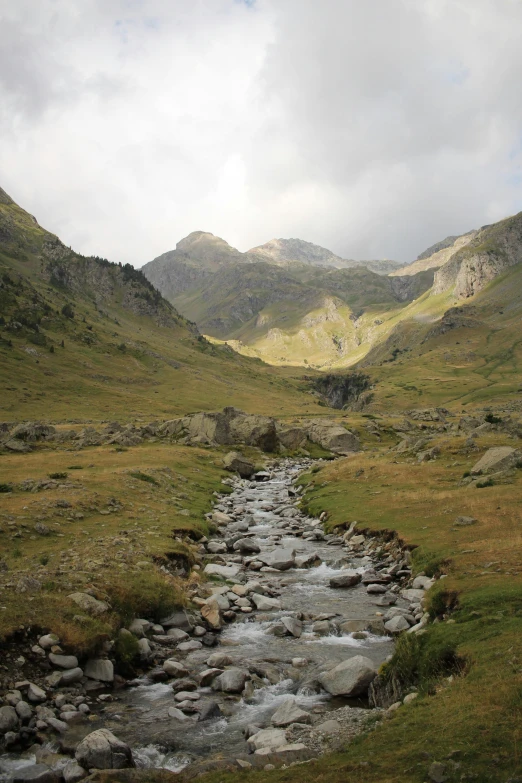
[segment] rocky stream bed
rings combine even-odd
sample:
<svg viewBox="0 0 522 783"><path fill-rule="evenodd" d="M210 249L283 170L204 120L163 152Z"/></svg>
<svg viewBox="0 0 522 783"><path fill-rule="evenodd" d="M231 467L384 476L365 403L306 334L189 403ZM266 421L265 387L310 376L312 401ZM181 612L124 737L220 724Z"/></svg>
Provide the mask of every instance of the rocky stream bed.
<svg viewBox="0 0 522 783"><path fill-rule="evenodd" d="M76 783L93 769L133 767L160 768L196 774L218 758L239 767L271 766L301 762L341 746L376 718L376 708L369 708L368 691L381 663L392 654L394 633L421 632L427 620L422 608L423 591L432 584L425 576L412 581L408 558L395 541L362 535L353 523L348 529L325 535L321 520L307 517L300 509L301 488L293 484L302 471L311 467L311 460L284 460L250 479L228 478L233 493L220 496L211 517L219 532L199 542L200 555L206 559L204 570L210 578L193 597L194 610L178 611L158 625L144 618L135 619L127 631L138 637L144 675L129 681L114 675L110 645L102 656L80 667L74 656L61 656L58 640L47 634L31 649L56 670L38 683L29 681L13 682L0 710L0 733L5 751L0 757L0 782Z"/></svg>

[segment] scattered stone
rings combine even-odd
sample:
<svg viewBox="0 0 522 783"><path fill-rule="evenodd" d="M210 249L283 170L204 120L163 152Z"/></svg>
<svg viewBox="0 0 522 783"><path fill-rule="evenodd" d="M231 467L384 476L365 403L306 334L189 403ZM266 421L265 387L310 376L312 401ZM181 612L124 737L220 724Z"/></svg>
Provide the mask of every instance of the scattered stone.
<svg viewBox="0 0 522 783"><path fill-rule="evenodd" d="M62 669L73 669L78 667L78 660L76 656L68 655L70 656L51 653L49 655L49 661L55 666Z"/></svg>
<svg viewBox="0 0 522 783"><path fill-rule="evenodd" d="M86 677L103 682L110 683L114 681L114 667L112 662L107 659L90 659L85 663L84 673Z"/></svg>
<svg viewBox="0 0 522 783"><path fill-rule="evenodd" d="M5 734L10 731L17 731L19 727L19 717L14 707L10 706L5 706L0 708L0 734Z"/></svg>
<svg viewBox="0 0 522 783"><path fill-rule="evenodd" d="M110 607L106 602L97 600L92 596L87 593L77 592L69 595L68 598L75 602L82 610L93 616L98 616L107 612Z"/></svg>

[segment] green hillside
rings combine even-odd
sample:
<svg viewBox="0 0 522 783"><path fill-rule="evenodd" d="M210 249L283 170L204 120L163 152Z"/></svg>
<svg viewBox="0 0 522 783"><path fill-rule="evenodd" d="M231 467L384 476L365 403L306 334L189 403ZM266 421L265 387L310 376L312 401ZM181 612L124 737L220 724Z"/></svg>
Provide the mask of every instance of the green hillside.
<svg viewBox="0 0 522 783"><path fill-rule="evenodd" d="M234 353L230 348L213 346L200 335L195 326L179 314L141 274L129 265L112 264L101 258L81 256L65 246L1 191L0 199L0 416L6 421L36 418L56 420L73 419L141 418L170 417L188 411L219 408L231 402L250 411L290 413L298 409L313 411L316 407L313 398L300 392L298 378L290 371L267 367Z"/></svg>

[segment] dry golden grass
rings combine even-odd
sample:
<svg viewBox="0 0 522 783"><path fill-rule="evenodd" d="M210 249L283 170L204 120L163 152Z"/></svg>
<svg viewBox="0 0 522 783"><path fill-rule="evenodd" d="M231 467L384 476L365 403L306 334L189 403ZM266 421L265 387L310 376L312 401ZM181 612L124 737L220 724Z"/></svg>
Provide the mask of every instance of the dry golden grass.
<svg viewBox="0 0 522 783"><path fill-rule="evenodd" d="M2 495L0 522L3 558L10 570L3 575L3 588L0 593L0 639L13 631L20 625L37 624L50 628L73 647L92 646L135 613L160 614L169 602L173 605L182 602L184 587L180 581L164 575L153 563L167 564L179 556L187 563L193 559L191 542L185 537L192 531L208 531L204 514L210 509L213 491L221 488L220 452L156 443L134 447L120 452L109 446L74 451L66 449L56 450L43 446L26 455L6 455L1 458L2 482L15 484L15 492ZM101 598L107 598L117 611L101 621L91 620L81 626L71 620L79 611L66 597L68 593L93 587ZM35 492L20 491L19 486L25 479L42 480L54 473L67 473L68 477L57 488ZM20 580L28 576L37 579L43 589L18 592ZM43 536L34 528L39 522L50 530ZM69 504L66 508L59 506L64 500Z"/></svg>

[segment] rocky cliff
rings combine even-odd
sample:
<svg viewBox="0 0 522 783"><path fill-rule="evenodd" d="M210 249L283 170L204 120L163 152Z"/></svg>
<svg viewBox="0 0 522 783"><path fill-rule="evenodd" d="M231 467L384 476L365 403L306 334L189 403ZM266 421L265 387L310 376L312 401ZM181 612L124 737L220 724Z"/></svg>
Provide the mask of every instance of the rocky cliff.
<svg viewBox="0 0 522 783"><path fill-rule="evenodd" d="M498 223L484 227L474 234L468 243L459 249L435 274L432 293L436 295L453 289L456 298L467 298L479 292L490 282L512 266L522 262L522 212Z"/></svg>

